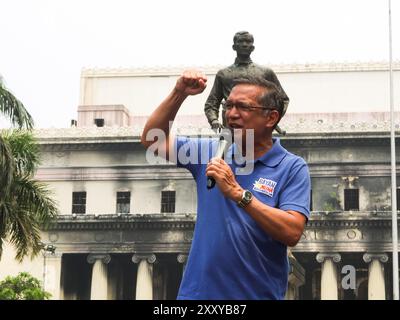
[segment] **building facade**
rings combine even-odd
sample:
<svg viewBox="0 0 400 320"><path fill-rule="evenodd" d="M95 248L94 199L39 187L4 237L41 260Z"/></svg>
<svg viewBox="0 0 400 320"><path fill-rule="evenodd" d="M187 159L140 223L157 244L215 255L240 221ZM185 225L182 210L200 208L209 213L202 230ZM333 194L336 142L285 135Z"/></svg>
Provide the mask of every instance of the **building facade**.
<svg viewBox="0 0 400 320"><path fill-rule="evenodd" d="M43 280L45 289L53 294L53 299L175 299L189 250L196 220L196 186L189 172L168 163L149 164L146 152L139 142L145 118L163 98L146 107L138 107L144 104L149 88L156 88L154 94L166 95L176 79L175 72L147 71L83 70L81 85L81 100L77 119L69 129L40 129L35 131L42 150L42 163L35 177L49 184L59 204L59 219L47 230L43 231L42 239L48 250L35 260L18 264L14 261L12 249L7 247L0 263L0 277L23 270L30 272ZM327 100L321 92L311 95L310 108L301 113L291 113L292 104L281 124L288 134L280 137L283 145L290 151L303 157L309 165L312 183L311 206L313 212L300 242L288 252L291 267L287 299L391 299L392 292L391 247L391 203L389 114L383 111L386 100L381 79L385 71L381 64L368 65L304 66L278 68L278 75L294 106L307 100L297 98L299 87L317 90L317 79L329 79L320 86L325 88ZM188 106L189 114L182 112L173 128L177 134L192 136L212 135L204 115ZM352 107L344 113L341 103L346 105L350 100ZM368 112L359 112L358 107L364 103ZM197 102L196 108L202 110L204 102ZM400 115L396 113L396 128L398 128ZM377 108L368 110L372 100ZM345 87L354 83L352 90ZM396 65L396 78L400 68ZM365 89L375 88L374 92Z"/></svg>

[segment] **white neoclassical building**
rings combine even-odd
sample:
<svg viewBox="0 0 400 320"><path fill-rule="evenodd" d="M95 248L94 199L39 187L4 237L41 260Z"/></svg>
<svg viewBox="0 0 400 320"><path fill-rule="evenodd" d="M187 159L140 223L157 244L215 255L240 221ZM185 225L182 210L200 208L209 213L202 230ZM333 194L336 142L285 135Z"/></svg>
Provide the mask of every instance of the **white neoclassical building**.
<svg viewBox="0 0 400 320"><path fill-rule="evenodd" d="M14 251L7 245L0 263L0 279L26 270L43 281L45 289L51 292L54 299L175 299L190 246L196 217L196 187L189 172L166 163L149 164L139 140L145 119L170 90L182 69L165 69L88 69L82 71L80 100L77 117L71 122L71 128L39 129L35 132L42 149L42 163L35 177L50 186L59 205L59 219L43 233L42 239L49 249L32 261L26 259L21 265L13 259ZM288 133L280 139L286 148L304 158L309 165L312 182L312 214L301 241L288 253L291 264L287 299L390 299L392 293L391 240L388 66L383 63L351 63L272 66L290 98L289 110L280 125ZM178 135L212 135L202 111L208 92L186 101L173 128ZM395 63L395 103L398 108L400 100L400 63ZM218 67L204 68L211 84ZM396 129L400 124L400 114L396 112Z"/></svg>

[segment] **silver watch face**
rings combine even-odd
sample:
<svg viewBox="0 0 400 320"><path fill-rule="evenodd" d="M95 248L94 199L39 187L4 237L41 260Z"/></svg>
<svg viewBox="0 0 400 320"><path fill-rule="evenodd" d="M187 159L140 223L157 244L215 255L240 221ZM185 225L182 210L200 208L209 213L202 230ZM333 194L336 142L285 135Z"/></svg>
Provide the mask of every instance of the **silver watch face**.
<svg viewBox="0 0 400 320"><path fill-rule="evenodd" d="M252 199L252 195L253 196L251 192L247 190L245 190L243 195L244 201L248 202Z"/></svg>

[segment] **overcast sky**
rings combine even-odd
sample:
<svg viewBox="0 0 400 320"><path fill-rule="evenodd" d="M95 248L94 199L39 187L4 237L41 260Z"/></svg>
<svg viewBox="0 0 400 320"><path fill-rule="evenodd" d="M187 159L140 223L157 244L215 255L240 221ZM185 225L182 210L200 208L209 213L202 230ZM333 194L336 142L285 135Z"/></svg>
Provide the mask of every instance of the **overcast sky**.
<svg viewBox="0 0 400 320"><path fill-rule="evenodd" d="M76 118L79 95L80 73L83 67L130 67L228 65L232 63L236 53L231 49L233 33L240 30L247 30L255 36L255 49L252 58L256 63L268 65L275 64L318 62L349 62L388 61L388 0L248 0L244 1L228 0L205 0L201 1L177 0L12 0L0 0L0 72L8 88L22 101L33 116L38 127L68 127L71 119ZM400 60L400 1L392 0L393 59Z"/></svg>

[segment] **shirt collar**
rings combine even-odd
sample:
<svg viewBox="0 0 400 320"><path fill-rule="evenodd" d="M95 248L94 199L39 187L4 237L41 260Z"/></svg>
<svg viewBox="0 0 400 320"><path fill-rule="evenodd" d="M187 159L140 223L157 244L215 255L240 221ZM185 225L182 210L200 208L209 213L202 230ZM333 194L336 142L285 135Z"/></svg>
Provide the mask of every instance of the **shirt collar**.
<svg viewBox="0 0 400 320"><path fill-rule="evenodd" d="M266 152L266 153L256 160L261 162L265 165L270 167L274 167L278 166L281 161L283 160L287 153L287 151L281 146L279 138L272 138L273 142L273 145L271 149Z"/></svg>
<svg viewBox="0 0 400 320"><path fill-rule="evenodd" d="M246 58L248 59L242 60L236 57L235 60L234 65L238 66L243 65L248 65L252 63L252 61L250 57Z"/></svg>
<svg viewBox="0 0 400 320"><path fill-rule="evenodd" d="M256 159L255 159L254 163L258 161L264 164L265 166L270 167L275 167L279 165L282 160L283 160L287 153L287 151L282 147L280 143L280 139L276 137L272 138L273 142L272 148L260 157ZM238 154L236 153L237 149L237 145L233 144L229 149L230 149L227 154L232 156L228 156L229 158L232 157L231 159L235 158ZM237 161L244 164L244 160L243 162L242 159L236 159L240 161Z"/></svg>

